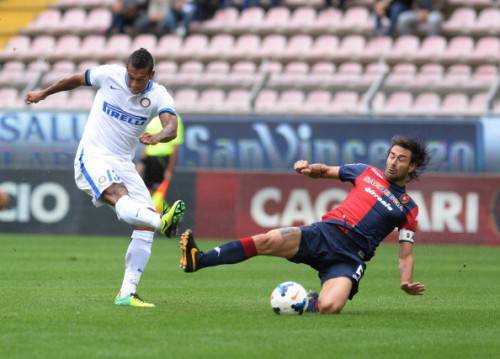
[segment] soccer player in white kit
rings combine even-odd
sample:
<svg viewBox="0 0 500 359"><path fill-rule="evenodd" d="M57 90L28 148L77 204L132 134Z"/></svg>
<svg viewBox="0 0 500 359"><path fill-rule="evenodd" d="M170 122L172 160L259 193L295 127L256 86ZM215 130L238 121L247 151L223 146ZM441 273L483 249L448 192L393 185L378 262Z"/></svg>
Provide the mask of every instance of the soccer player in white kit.
<svg viewBox="0 0 500 359"><path fill-rule="evenodd" d="M78 188L92 196L94 205L108 204L114 208L118 218L132 225L133 229L130 242L125 258L125 273L121 288L115 300L115 304L137 307L154 307L154 304L144 302L137 294L137 285L149 259L155 231L159 231L169 237L176 233L177 225L185 212L185 204L178 200L160 214L156 212L149 193L133 162L136 146L139 141L146 145L152 145L162 142L167 142L176 138L177 122L173 99L164 87L154 82L154 60L150 53L144 48L135 51L129 56L126 67L115 65L102 65L88 70L84 73L76 74L64 78L44 89L27 93L26 100L27 104L36 103L57 92L66 91L82 86L91 86L98 89L75 158L75 180ZM144 133L144 129L151 119L159 115L163 128L160 132L154 134Z"/></svg>

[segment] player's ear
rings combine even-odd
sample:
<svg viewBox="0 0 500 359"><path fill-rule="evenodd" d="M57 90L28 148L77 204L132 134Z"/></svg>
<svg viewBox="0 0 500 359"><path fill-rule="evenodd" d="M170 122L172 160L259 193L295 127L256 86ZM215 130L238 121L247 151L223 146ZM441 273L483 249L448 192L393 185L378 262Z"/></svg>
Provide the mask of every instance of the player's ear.
<svg viewBox="0 0 500 359"><path fill-rule="evenodd" d="M409 172L409 174L414 172L416 169L416 164L412 162L409 165L408 174Z"/></svg>
<svg viewBox="0 0 500 359"><path fill-rule="evenodd" d="M153 68L150 72L149 77L149 79L153 79L155 74L155 72Z"/></svg>

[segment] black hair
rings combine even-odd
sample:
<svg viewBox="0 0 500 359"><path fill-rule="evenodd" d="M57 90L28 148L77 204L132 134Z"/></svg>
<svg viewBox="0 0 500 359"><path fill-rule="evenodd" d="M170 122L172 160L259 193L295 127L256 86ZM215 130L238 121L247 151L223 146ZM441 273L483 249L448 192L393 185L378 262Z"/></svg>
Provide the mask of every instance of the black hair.
<svg viewBox="0 0 500 359"><path fill-rule="evenodd" d="M408 174L410 181L418 178L425 169L429 162L430 156L424 144L415 139L403 136L396 135L392 138L390 150L395 146L399 146L411 152L411 158L410 163L417 165L414 171Z"/></svg>
<svg viewBox="0 0 500 359"><path fill-rule="evenodd" d="M130 65L136 69L142 69L147 68L151 72L154 67L154 60L150 52L143 48L134 51L129 57L127 61L127 66Z"/></svg>

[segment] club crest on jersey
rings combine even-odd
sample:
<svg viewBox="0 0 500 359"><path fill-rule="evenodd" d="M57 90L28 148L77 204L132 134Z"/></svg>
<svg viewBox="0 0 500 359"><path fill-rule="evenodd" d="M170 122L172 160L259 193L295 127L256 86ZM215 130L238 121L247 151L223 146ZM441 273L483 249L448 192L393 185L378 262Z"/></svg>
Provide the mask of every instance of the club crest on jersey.
<svg viewBox="0 0 500 359"><path fill-rule="evenodd" d="M410 200L410 198L408 194L404 193L400 198L401 203L403 204L407 204Z"/></svg>
<svg viewBox="0 0 500 359"><path fill-rule="evenodd" d="M144 108L146 108L150 106L151 104L151 100L149 98L145 97L144 97L140 99L140 105Z"/></svg>

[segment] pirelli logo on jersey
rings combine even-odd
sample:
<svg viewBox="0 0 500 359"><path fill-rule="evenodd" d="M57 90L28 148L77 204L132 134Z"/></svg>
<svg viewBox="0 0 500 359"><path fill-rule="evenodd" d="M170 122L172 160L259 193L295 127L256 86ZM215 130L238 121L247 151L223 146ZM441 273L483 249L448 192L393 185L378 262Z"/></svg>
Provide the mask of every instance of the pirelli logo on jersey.
<svg viewBox="0 0 500 359"><path fill-rule="evenodd" d="M131 114L124 111L123 110L104 101L102 111L108 115L113 118L133 125L142 126L147 120L147 118Z"/></svg>

